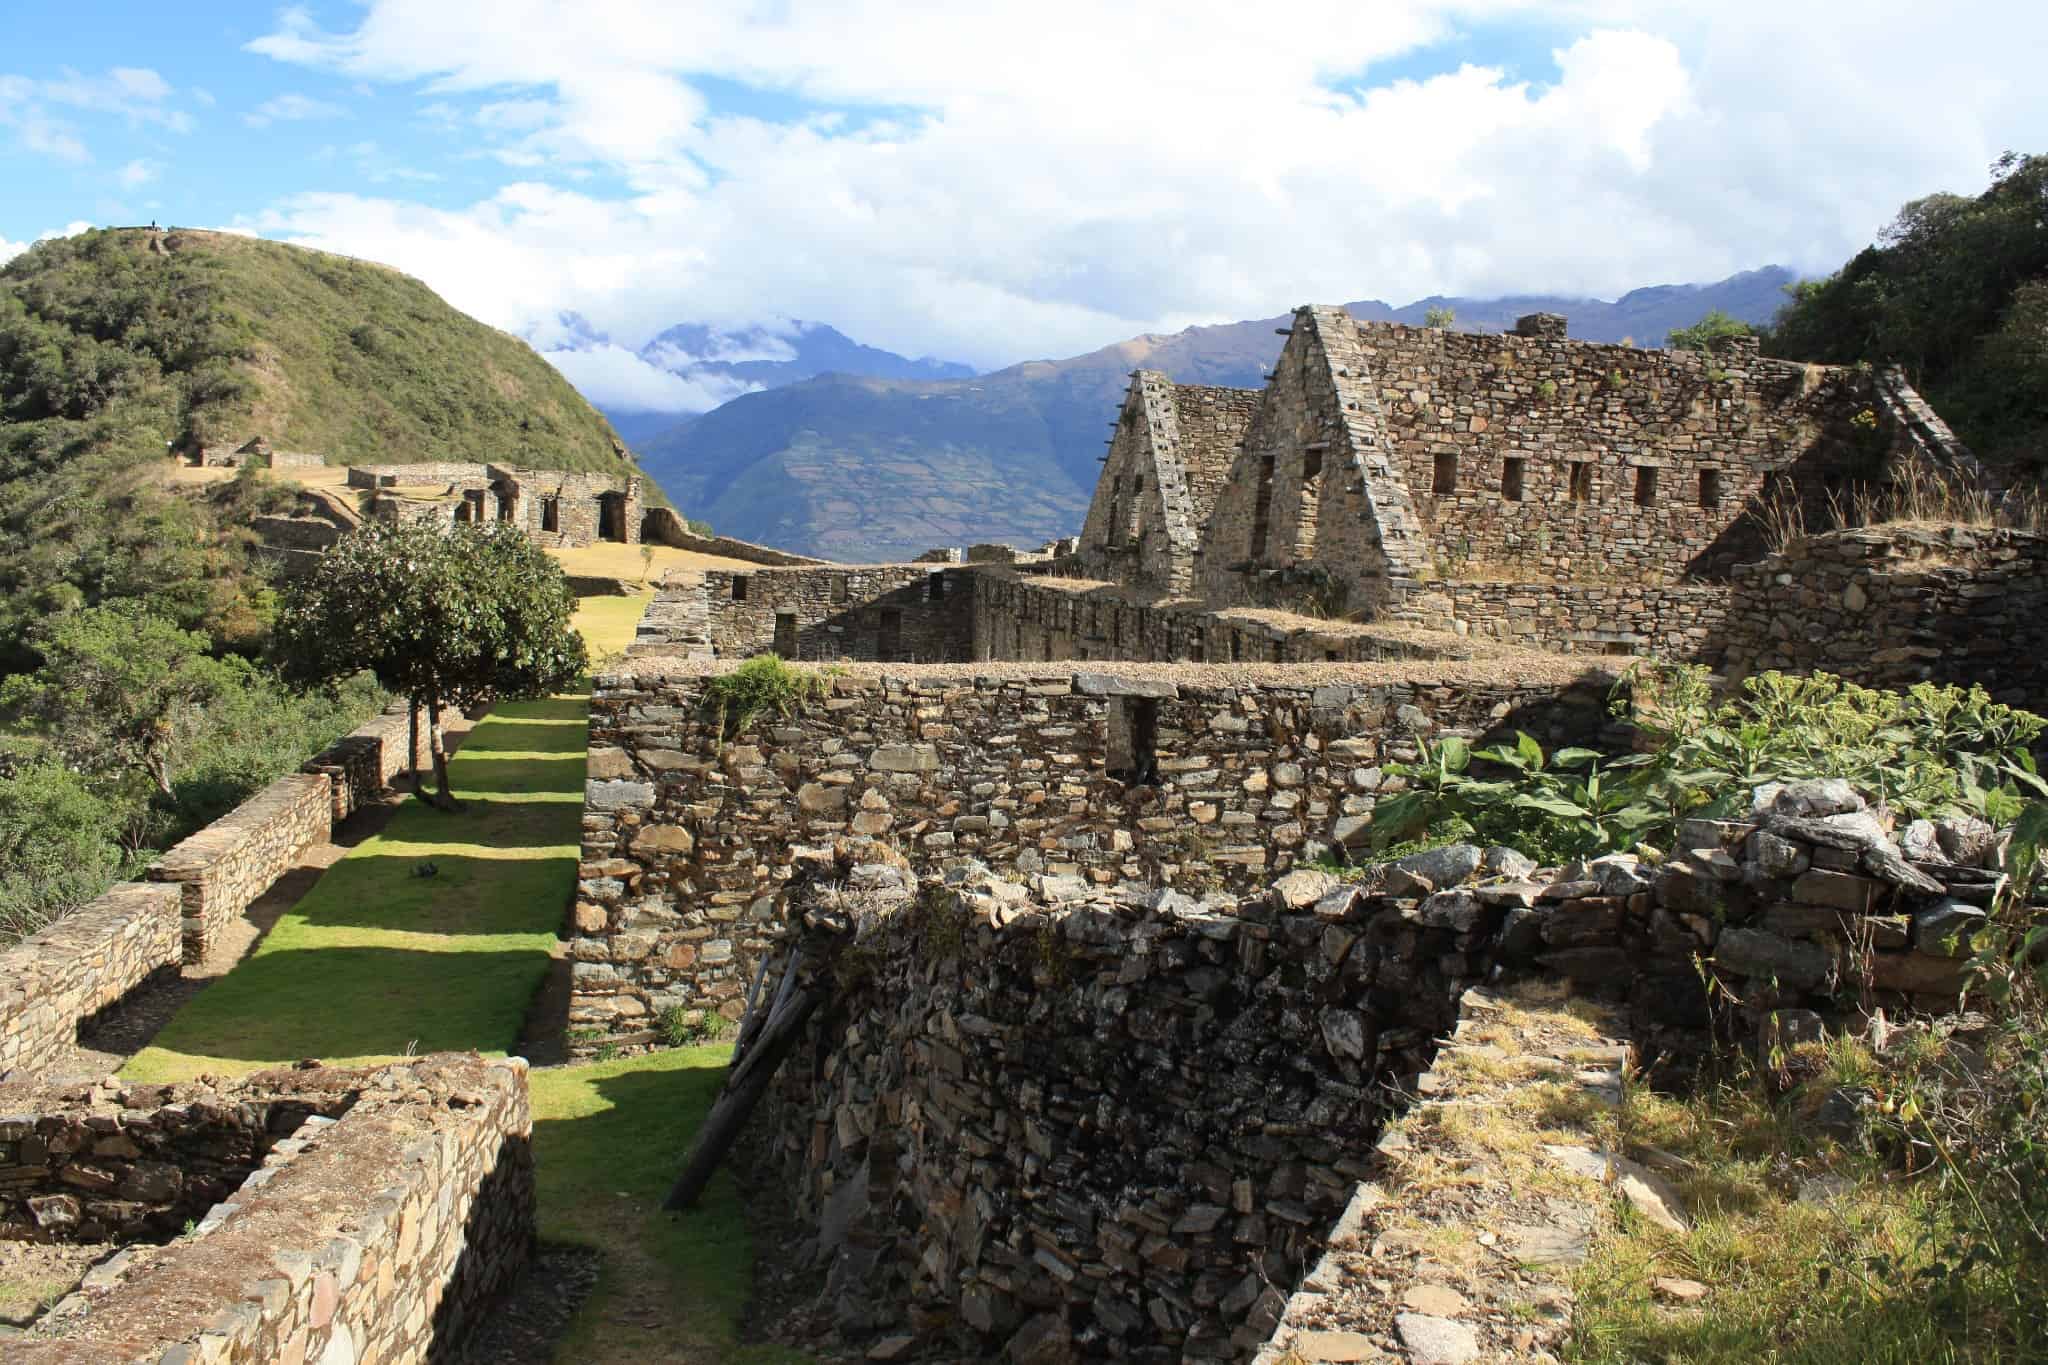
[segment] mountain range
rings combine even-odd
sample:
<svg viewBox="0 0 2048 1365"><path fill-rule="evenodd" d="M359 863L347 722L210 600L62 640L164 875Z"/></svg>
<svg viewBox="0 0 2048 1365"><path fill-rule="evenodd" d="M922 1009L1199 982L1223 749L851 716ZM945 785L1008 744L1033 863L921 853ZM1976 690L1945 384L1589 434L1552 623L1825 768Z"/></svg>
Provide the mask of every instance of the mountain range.
<svg viewBox="0 0 2048 1365"><path fill-rule="evenodd" d="M661 357L666 343L698 373L712 372L764 386L658 431L643 416L608 412L638 450L641 465L691 517L707 520L721 532L828 558L856 561L897 559L936 546L995 541L1027 546L1078 530L1093 488L1104 439L1134 368L1161 370L1179 382L1258 388L1282 343L1274 330L1288 319L1282 316L1135 337L1067 360L1031 360L983 376L906 373L904 367L944 367L857 345L828 327L829 342L783 359L736 356L750 333L717 333L702 327L674 327L640 351L643 358ZM1774 316L1795 274L1767 266L1710 284L1643 287L1612 301L1544 295L1493 298L1430 297L1396 308L1374 299L1345 305L1357 318L1421 324L1432 309L1451 308L1460 330L1501 331L1531 311L1563 312L1576 339L1653 345L1714 309L1759 325ZM801 374L809 357L840 356L836 372Z"/></svg>

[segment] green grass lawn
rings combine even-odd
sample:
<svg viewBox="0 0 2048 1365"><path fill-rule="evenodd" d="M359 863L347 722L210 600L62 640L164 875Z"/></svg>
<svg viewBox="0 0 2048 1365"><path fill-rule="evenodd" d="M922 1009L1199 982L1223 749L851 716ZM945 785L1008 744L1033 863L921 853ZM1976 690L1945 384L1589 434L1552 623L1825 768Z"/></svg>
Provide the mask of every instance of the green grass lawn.
<svg viewBox="0 0 2048 1365"><path fill-rule="evenodd" d="M303 1058L346 1063L452 1048L502 1054L516 1041L527 1005L548 968L550 947L573 889L578 858L587 701L580 695L501 705L475 727L450 762L451 782L466 808L450 814L413 801L398 809L384 830L350 851L273 928L250 958L193 999L123 1073L152 1081L236 1073Z"/></svg>
<svg viewBox="0 0 2048 1365"><path fill-rule="evenodd" d="M608 1253L597 1287L557 1352L557 1360L580 1362L734 1362L738 1365L788 1365L810 1359L779 1347L739 1344L735 1325L748 1293L751 1253L741 1199L728 1175L717 1176L697 1211L667 1215L658 1209L719 1086L730 1047L706 1044L620 1060L536 1071L530 1076L542 1239L594 1246Z"/></svg>
<svg viewBox="0 0 2048 1365"><path fill-rule="evenodd" d="M413 801L327 871L242 964L194 998L124 1071L131 1078L155 1081L237 1073L309 1057L340 1064L455 1048L502 1055L515 1041L575 887L583 796L587 696L500 705L472 730L450 762L451 780L466 809L450 814ZM704 1046L531 1073L541 1230L547 1240L590 1245L606 1253L599 1281L556 1357L563 1361L791 1364L808 1358L779 1348L739 1345L736 1325L748 1292L751 1256L741 1201L728 1176L716 1180L698 1212L666 1216L658 1208L720 1083L729 1047ZM644 596L584 598L576 620L595 656L627 644L647 600Z"/></svg>

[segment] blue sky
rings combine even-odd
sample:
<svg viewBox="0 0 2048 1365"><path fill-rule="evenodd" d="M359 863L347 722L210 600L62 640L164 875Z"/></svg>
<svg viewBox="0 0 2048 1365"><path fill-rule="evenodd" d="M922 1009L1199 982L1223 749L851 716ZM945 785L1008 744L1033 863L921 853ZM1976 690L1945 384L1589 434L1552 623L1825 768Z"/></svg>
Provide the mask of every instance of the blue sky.
<svg viewBox="0 0 2048 1365"><path fill-rule="evenodd" d="M1903 201L1941 187L1974 193L2001 150L2048 150L2048 92L2035 55L2048 48L2048 5L1969 0L1941 8L1886 0L1723 0L1711 7L1586 0L1302 0L1248 11L1238 0L982 0L805 0L385 0L276 6L15 2L0 24L0 258L70 224L148 221L235 228L390 262L421 277L460 307L548 347L566 342L557 317L575 311L621 345L584 355L579 382L673 409L708 398L631 354L670 322L819 318L875 345L989 366L1089 349L1135 333L1275 313L1300 302L1544 291L1611 296L1635 285L1712 279L1771 262L1824 271L1869 240Z"/></svg>

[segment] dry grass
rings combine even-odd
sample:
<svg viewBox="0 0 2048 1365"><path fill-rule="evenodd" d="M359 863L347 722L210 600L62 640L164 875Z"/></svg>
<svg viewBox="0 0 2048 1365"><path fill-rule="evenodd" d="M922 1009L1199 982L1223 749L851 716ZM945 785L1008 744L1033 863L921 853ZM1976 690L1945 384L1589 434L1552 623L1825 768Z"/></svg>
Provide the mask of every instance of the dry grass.
<svg viewBox="0 0 2048 1365"><path fill-rule="evenodd" d="M1885 526L1937 528L2013 529L2037 533L2048 532L2048 497L2038 485L2016 488L2001 496L1928 466L1923 460L1901 465L1895 477L1887 481L1859 483L1827 490L1825 512L1817 522L1809 519L1805 505L1794 495L1785 492L1763 501L1753 513L1772 552L1782 552L1812 535L1831 530Z"/></svg>
<svg viewBox="0 0 2048 1365"><path fill-rule="evenodd" d="M551 549L547 552L570 574L597 577L612 577L633 581L659 582L662 575L673 569L689 570L720 569L748 572L763 567L751 563L660 545L651 546L653 553L651 566L643 559L641 546L610 542L605 542L569 549Z"/></svg>

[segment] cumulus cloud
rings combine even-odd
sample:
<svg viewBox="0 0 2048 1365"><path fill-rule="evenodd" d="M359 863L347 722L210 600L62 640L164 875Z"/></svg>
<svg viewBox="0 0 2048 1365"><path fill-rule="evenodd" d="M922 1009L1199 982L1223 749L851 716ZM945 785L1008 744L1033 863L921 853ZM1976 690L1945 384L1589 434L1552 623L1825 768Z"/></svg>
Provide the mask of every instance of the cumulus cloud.
<svg viewBox="0 0 2048 1365"><path fill-rule="evenodd" d="M1609 295L1637 284L1709 279L1770 262L1824 269L1847 257L1907 199L1941 187L1976 190L1995 154L2048 120L2048 90L2019 54L2048 47L2048 8L2012 4L1994 19L2001 44L1987 53L1983 24L1901 0L1734 0L1697 12L1622 0L1301 0L1256 16L1222 0L1140 0L1111 12L1083 0L697 5L528 0L516 25L487 21L483 0L370 0L353 28L327 32L296 10L250 47L277 60L418 91L429 114L523 177L464 207L346 194L302 195L249 221L263 231L394 262L493 323L515 329L572 309L630 345L681 319L736 326L776 313L822 318L871 343L989 366L1090 348L1135 332L1272 313L1299 302L1534 291ZM1456 62L1458 34L1498 26L1560 35L1519 70ZM1420 78L1389 81L1377 74L1396 58ZM1935 107L1896 91L1943 89Z"/></svg>
<svg viewBox="0 0 2048 1365"><path fill-rule="evenodd" d="M127 163L117 175L118 182L123 189L131 190L140 188L153 182L159 177L161 169L159 163L146 159L136 159Z"/></svg>
<svg viewBox="0 0 2048 1365"><path fill-rule="evenodd" d="M615 344L608 343L582 349L541 352L585 396L600 407L615 411L687 413L704 411L759 387L715 375L677 374L660 367Z"/></svg>
<svg viewBox="0 0 2048 1365"><path fill-rule="evenodd" d="M8 261L24 252L28 249L29 244L24 242L12 242L0 236L0 265L4 265Z"/></svg>
<svg viewBox="0 0 2048 1365"><path fill-rule="evenodd" d="M287 93L265 101L243 116L243 122L253 128L264 128L278 122L317 121L348 117L348 110L343 106L297 93Z"/></svg>

